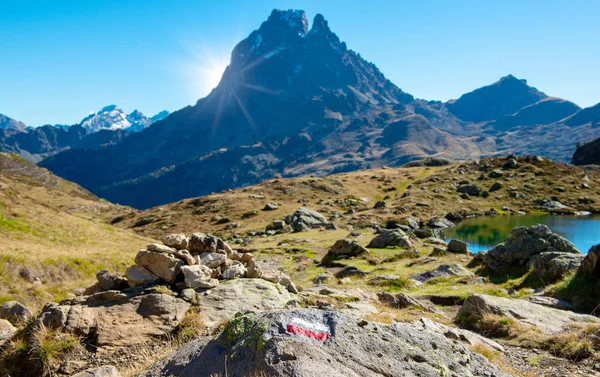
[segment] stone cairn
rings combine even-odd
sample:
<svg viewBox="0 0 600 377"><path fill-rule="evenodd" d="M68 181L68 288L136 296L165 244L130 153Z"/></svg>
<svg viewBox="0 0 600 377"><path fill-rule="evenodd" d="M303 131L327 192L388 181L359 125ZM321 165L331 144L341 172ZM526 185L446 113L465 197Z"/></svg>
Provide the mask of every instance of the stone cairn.
<svg viewBox="0 0 600 377"><path fill-rule="evenodd" d="M140 250L135 258L135 265L130 266L126 271L125 278L103 270L97 271L96 276L99 282L86 290L85 294L90 294L96 291L105 290L122 289L128 287L145 287L166 283L179 288L209 289L217 286L220 280L228 280L238 278L261 278L265 280L280 284L293 293L298 293L297 288L286 274L276 270L268 271L263 271L251 253L241 253L233 249L227 243L212 235L200 233L195 233L188 237L184 234L171 234L164 237L162 245L157 243L148 245L145 250Z"/></svg>

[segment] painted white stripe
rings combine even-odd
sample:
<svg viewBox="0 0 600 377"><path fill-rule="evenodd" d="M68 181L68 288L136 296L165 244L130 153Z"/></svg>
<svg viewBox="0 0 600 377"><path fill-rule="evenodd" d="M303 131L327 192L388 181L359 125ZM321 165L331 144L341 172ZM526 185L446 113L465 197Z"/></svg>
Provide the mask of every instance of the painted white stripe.
<svg viewBox="0 0 600 377"><path fill-rule="evenodd" d="M329 333L329 329L324 325L320 323L309 322L300 318L296 317L293 317L290 323L300 326L317 331Z"/></svg>

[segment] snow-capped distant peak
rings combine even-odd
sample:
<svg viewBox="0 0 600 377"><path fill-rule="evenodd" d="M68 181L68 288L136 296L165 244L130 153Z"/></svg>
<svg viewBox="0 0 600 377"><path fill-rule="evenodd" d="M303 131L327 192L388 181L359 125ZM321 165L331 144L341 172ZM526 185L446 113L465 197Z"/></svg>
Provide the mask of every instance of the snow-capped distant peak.
<svg viewBox="0 0 600 377"><path fill-rule="evenodd" d="M131 124L128 120L126 115L120 108L115 105L110 105L103 108L99 111L97 113L91 114L79 124L90 132L96 132L105 129L112 130L125 129L131 126Z"/></svg>
<svg viewBox="0 0 600 377"><path fill-rule="evenodd" d="M167 111L163 111L151 118L146 117L143 113L138 110L134 110L130 114L126 114L122 109L115 105L109 105L83 119L80 125L86 129L91 133L103 130L123 130L131 132L139 132L146 128L156 121L164 119L170 113Z"/></svg>

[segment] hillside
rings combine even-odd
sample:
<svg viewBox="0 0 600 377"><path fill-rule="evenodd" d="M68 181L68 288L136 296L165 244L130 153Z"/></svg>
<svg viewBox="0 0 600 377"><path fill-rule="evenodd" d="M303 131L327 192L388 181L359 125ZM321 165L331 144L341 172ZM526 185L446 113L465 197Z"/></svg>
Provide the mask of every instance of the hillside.
<svg viewBox="0 0 600 377"><path fill-rule="evenodd" d="M600 192L595 184L584 193L590 199L586 205L579 202L585 175L594 182L600 182L600 175L580 168L532 157L519 158L520 164L514 169L502 169L507 158L487 158L477 162L457 162L447 166L424 166L377 169L337 174L322 178L305 177L301 178L272 179L257 185L184 200L139 212L129 218L120 218L116 226L133 229L140 234L156 238L166 231L188 233L198 228L230 239L245 240L250 244L260 241L260 237L246 236L248 232L262 231L275 220L282 220L300 206L317 210L339 227L369 228L373 226L385 224L387 220L413 216L425 222L434 217L443 217L450 212L461 213L463 217L489 214L492 209L498 213L516 212L539 213L549 212L542 205L553 197L575 211L600 212ZM486 197L479 195L463 199L456 188L467 182L476 185L490 194ZM279 204L276 210L263 210L270 201ZM499 190L490 192L490 188L496 182L503 184ZM494 169L503 172L502 177L492 178ZM373 208L378 201L385 201L385 208Z"/></svg>
<svg viewBox="0 0 600 377"><path fill-rule="evenodd" d="M600 138L598 138L582 145L578 146L573 156L572 163L575 165L600 165Z"/></svg>
<svg viewBox="0 0 600 377"><path fill-rule="evenodd" d="M87 287L93 283L95 270L105 268L120 270L131 261L137 250L147 243L147 239L137 236L129 231L118 229L108 225L108 220L125 213L132 212L130 208L113 205L96 197L76 184L63 180L15 155L0 153L0 234L2 254L0 258L0 302L18 300L37 310L46 302L60 300L72 294L78 288Z"/></svg>

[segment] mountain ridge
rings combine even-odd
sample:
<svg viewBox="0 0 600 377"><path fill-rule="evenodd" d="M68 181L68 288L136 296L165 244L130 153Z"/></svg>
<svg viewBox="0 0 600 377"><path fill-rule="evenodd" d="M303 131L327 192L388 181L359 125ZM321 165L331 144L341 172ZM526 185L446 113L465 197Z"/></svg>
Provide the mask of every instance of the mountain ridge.
<svg viewBox="0 0 600 377"><path fill-rule="evenodd" d="M304 12L274 10L266 21L233 48L230 62L219 84L210 94L118 144L95 150L71 152L46 159L42 164L64 178L76 181L97 194L117 202L133 199L140 208L229 188L253 184L270 177L312 174L319 176L346 171L388 165L394 166L426 156L436 156L454 159L469 159L506 153L543 154L555 159L568 160L577 141L589 140L595 131L589 124L571 129L564 121L586 110L564 100L551 98L512 74L446 103L418 100L389 81L378 68L347 47L330 28L324 17L317 13L310 29ZM532 132L536 132L561 145L555 150L537 141ZM200 161L211 161L218 157L225 166L205 165ZM152 200L145 198L151 194L139 188L138 184L153 187ZM168 182L181 181L196 183L173 188ZM99 173L93 176L87 173L90 168ZM128 195L124 187L139 194ZM199 166L210 171L199 172ZM108 165L118 168L103 169Z"/></svg>

